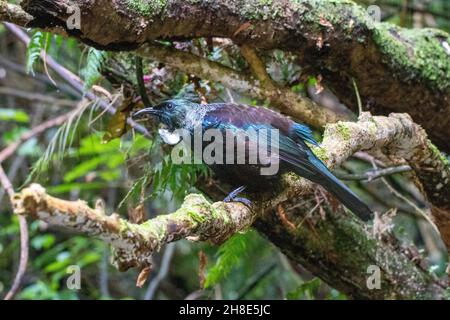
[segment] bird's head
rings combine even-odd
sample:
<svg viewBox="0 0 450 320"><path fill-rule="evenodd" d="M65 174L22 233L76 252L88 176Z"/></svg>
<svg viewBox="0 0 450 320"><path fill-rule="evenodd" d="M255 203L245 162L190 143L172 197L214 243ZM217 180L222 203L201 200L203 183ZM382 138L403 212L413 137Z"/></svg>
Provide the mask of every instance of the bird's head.
<svg viewBox="0 0 450 320"><path fill-rule="evenodd" d="M188 101L179 99L175 99L173 100L169 100L155 106L142 109L133 114L133 119L141 118L149 115L155 118L168 128L169 131L174 131L175 129L179 129L183 128L183 124L188 113L194 106L194 104Z"/></svg>

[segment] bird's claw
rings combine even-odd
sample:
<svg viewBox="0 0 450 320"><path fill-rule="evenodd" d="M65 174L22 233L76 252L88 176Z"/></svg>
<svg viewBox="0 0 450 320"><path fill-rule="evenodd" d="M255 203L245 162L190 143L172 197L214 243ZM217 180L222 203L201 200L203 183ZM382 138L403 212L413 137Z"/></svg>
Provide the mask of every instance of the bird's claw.
<svg viewBox="0 0 450 320"><path fill-rule="evenodd" d="M242 203L247 206L250 207L252 206L252 202L246 198L238 197L238 195L246 189L246 186L242 186L238 188L229 193L227 197L222 201L227 202L238 202Z"/></svg>

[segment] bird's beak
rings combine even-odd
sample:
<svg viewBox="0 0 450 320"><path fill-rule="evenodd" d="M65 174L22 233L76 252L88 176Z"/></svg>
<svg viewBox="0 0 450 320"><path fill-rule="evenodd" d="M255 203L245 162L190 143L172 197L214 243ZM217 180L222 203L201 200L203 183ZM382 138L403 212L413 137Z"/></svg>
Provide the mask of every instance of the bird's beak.
<svg viewBox="0 0 450 320"><path fill-rule="evenodd" d="M141 118L146 115L150 115L158 117L161 115L161 110L155 109L152 107L148 107L150 108L145 108L136 112L132 115L132 118L135 119Z"/></svg>

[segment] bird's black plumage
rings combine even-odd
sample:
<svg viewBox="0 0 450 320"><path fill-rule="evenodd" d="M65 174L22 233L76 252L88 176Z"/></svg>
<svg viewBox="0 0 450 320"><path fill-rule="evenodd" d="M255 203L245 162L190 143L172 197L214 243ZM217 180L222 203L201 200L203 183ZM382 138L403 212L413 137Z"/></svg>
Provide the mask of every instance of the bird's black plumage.
<svg viewBox="0 0 450 320"><path fill-rule="evenodd" d="M212 169L219 177L236 186L246 185L252 190L265 189L273 183L278 181L281 173L291 171L315 183L319 184L336 197L349 209L364 220L369 219L371 214L370 210L347 186L337 179L313 153L307 143L316 144L311 131L308 127L295 122L289 118L267 108L247 106L242 104L226 103L200 105L184 100L170 100L152 108L147 108L137 112L135 116L149 113L158 118L171 131L178 129L184 129L189 131L193 134L195 128L201 128L203 133L212 128L221 131L224 137L230 132L235 136L240 132L246 132L250 130L259 133L264 131L277 130L278 134L278 147L276 152L279 159L279 170L276 175L261 175L260 169L268 166L259 161L253 164L249 164L249 153L245 154L245 164L210 164ZM251 142L262 143L256 136L248 138L244 143L247 153ZM228 152L236 152L236 148L230 151L224 144L223 149L224 158ZM270 144L270 136L266 136L265 141ZM202 150L208 145L203 143Z"/></svg>

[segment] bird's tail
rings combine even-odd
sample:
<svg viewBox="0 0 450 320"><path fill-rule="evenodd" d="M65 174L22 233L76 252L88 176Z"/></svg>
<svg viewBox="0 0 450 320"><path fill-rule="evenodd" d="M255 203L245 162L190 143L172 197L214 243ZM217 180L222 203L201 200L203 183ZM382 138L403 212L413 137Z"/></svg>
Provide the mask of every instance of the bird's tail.
<svg viewBox="0 0 450 320"><path fill-rule="evenodd" d="M363 202L359 199L357 195L352 192L347 186L332 174L324 164L317 159L315 165L319 167L319 174L322 177L318 177L318 182L329 192L335 196L341 203L364 221L370 220L372 216L372 213L369 207ZM317 163L317 161L321 163Z"/></svg>

